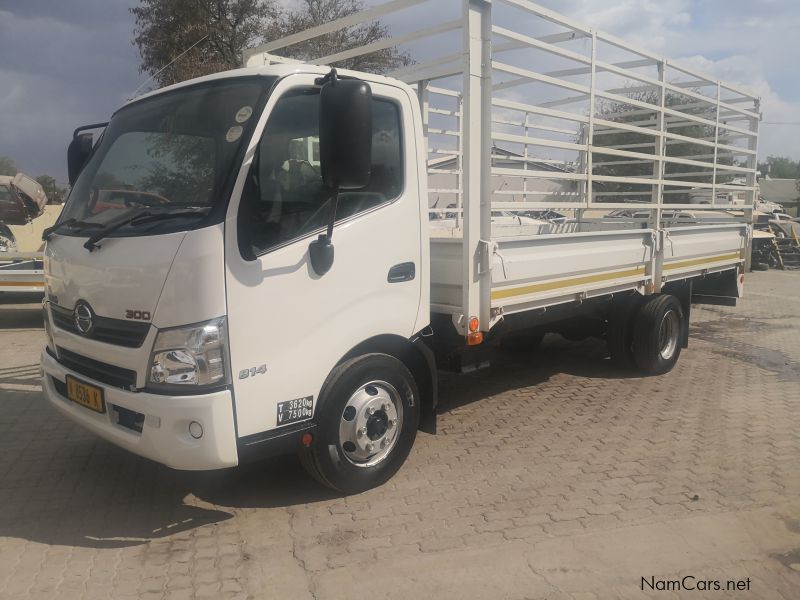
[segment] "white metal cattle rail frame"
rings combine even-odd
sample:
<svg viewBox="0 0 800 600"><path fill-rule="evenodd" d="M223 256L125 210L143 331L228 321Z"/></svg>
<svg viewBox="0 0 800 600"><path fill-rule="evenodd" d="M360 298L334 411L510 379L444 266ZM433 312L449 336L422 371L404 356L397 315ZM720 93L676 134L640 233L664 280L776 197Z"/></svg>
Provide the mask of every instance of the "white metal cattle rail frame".
<svg viewBox="0 0 800 600"><path fill-rule="evenodd" d="M416 87L427 141L432 220L449 214L453 226L446 243L459 245L457 254L475 258L461 261L461 278L436 293L437 275L432 273L434 310L460 315L479 315L484 328L504 313L564 301L577 296L632 287L651 293L671 278L739 266L748 254L749 228L755 199L760 99L740 87L724 83L526 0L393 0L255 48L246 53L247 67L294 60L279 55L329 34L381 19L394 36L323 56L312 56L304 49L304 62L332 66L390 48L421 48L425 58L387 74ZM555 235L565 247L586 241L627 237L650 246L648 255L637 263L564 265L565 277L541 281L519 256L520 276L506 273L506 258L500 257L503 274L490 273L497 264L498 244L511 243L510 253L522 242L551 245ZM549 208L569 215L568 226L539 229L535 238L523 226L517 234L493 234L492 210L534 215ZM592 281L598 271L629 275L606 284ZM740 252L722 238L727 232L746 239ZM692 194L708 194L709 201L701 206L689 200ZM726 196L745 196L734 213ZM626 209L650 216L609 213ZM570 252L549 258L569 262ZM516 166L497 166L498 157ZM679 211L694 211L679 222ZM561 278L575 286L557 284Z"/></svg>

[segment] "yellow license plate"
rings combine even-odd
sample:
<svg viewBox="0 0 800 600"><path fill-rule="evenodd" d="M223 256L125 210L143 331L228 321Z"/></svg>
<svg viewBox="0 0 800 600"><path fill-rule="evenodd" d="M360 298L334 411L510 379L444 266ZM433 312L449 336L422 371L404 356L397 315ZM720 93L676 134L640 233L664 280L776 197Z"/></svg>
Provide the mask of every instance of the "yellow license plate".
<svg viewBox="0 0 800 600"><path fill-rule="evenodd" d="M67 396L70 400L97 412L101 413L105 413L105 405L103 391L102 389L85 383L68 375L66 376L67 392Z"/></svg>

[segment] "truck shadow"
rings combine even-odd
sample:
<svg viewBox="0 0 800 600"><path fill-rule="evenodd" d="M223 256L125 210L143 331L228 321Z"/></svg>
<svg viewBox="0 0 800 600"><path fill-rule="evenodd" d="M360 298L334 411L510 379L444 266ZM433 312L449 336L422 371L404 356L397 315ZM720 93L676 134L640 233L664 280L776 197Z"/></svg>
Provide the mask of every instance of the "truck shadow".
<svg viewBox="0 0 800 600"><path fill-rule="evenodd" d="M555 375L564 374L582 378L606 380L640 378L644 375L615 366L609 358L606 342L593 338L578 342L569 341L556 334L548 334L538 349L530 352L511 352L496 348L491 351L491 367L465 375L449 374L440 374L440 394L438 412L444 414L463 406L509 390L535 386L545 382Z"/></svg>
<svg viewBox="0 0 800 600"><path fill-rule="evenodd" d="M178 472L133 455L99 439L57 416L38 391L4 391L0 391L0 408L10 420L0 423L0 537L20 538L46 544L98 548L120 548L141 545L233 519L240 510L280 508L329 501L340 496L307 477L296 456L288 456L243 465L237 468L212 472ZM561 372L589 378L626 376L610 367L602 341L575 343L550 335L540 352L528 354L497 353L493 367L463 377L443 377L439 411L444 413L512 388L534 386ZM0 374L0 383L11 381L20 374L13 370Z"/></svg>

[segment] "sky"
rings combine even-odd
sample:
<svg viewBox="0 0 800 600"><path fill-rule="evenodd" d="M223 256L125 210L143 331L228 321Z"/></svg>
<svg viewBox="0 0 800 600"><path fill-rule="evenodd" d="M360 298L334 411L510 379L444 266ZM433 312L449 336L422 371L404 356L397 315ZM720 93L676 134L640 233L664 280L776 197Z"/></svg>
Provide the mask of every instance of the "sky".
<svg viewBox="0 0 800 600"><path fill-rule="evenodd" d="M138 72L138 52L131 42L134 23L128 9L136 3L132 0L0 0L0 154L13 158L20 169L32 175L51 174L62 184L66 179L66 147L76 126L106 120L147 78ZM800 78L797 63L800 52L800 2L794 0L591 0L539 0L544 5L651 50L725 80L745 86L761 96L764 116L759 156L784 155L800 160L800 126L782 124L800 122Z"/></svg>

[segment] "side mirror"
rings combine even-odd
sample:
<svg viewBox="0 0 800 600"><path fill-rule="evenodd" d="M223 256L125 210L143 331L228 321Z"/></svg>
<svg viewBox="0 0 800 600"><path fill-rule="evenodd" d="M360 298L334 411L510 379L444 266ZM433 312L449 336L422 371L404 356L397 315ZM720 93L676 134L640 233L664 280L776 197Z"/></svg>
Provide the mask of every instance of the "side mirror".
<svg viewBox="0 0 800 600"><path fill-rule="evenodd" d="M334 250L332 238L336 215L339 191L343 189L359 189L368 185L371 173L372 151L372 94L370 86L364 81L349 79L338 79L335 69L324 78L317 82L323 84L320 93L319 134L321 173L323 182L332 192L330 213L327 231L309 245L310 264L317 275L322 276L331 269L334 259Z"/></svg>
<svg viewBox="0 0 800 600"><path fill-rule="evenodd" d="M82 133L74 136L68 147L67 159L68 161L68 177L70 186L73 186L81 170L86 163L93 146L93 133Z"/></svg>
<svg viewBox="0 0 800 600"><path fill-rule="evenodd" d="M331 80L322 87L320 93L320 151L321 173L324 184L333 190L364 188L369 183L371 167L372 143L372 93L369 84L360 80L338 79L334 75Z"/></svg>

